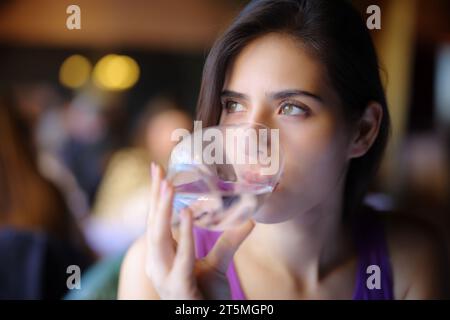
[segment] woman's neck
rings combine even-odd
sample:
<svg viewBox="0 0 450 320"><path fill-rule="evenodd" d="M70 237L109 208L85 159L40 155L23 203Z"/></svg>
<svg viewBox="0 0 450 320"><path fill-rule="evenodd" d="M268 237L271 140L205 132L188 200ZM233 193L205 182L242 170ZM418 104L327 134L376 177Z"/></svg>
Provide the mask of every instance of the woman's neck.
<svg viewBox="0 0 450 320"><path fill-rule="evenodd" d="M279 275L291 277L306 288L314 289L324 277L345 259L349 257L352 251L350 235L345 226L341 221L341 193L337 192L334 197L330 197L326 202L285 222L274 224L265 224L257 223L254 229L242 245L246 253L256 262L260 262L267 268Z"/></svg>

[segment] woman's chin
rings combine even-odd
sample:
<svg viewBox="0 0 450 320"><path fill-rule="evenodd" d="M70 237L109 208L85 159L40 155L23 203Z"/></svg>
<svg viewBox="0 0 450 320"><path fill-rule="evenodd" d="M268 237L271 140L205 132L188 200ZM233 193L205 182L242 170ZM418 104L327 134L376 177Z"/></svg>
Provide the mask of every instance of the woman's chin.
<svg viewBox="0 0 450 320"><path fill-rule="evenodd" d="M257 223L270 224L280 223L289 220L290 216L289 212L282 207L274 205L272 201L267 202L266 203L258 209L253 216L253 218Z"/></svg>

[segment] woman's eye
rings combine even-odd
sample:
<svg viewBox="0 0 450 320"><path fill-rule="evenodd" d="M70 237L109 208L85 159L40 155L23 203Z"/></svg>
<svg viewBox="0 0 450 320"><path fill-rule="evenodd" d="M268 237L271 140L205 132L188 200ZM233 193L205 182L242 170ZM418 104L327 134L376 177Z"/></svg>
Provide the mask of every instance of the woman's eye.
<svg viewBox="0 0 450 320"><path fill-rule="evenodd" d="M285 104L281 107L280 112L280 114L285 115L295 115L293 116L300 115L307 115L307 110L305 110L305 108L292 104Z"/></svg>
<svg viewBox="0 0 450 320"><path fill-rule="evenodd" d="M233 101L229 101L225 103L225 108L228 113L232 113L245 111L245 107L240 103Z"/></svg>

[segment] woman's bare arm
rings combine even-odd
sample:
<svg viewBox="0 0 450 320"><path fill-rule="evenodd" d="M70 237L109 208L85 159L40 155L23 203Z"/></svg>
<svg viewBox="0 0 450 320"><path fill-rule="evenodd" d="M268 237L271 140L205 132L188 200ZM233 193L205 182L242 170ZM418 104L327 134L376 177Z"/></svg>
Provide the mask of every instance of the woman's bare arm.
<svg viewBox="0 0 450 320"><path fill-rule="evenodd" d="M135 241L126 254L126 255L122 264L119 281L118 295L118 299L140 299L159 300L160 298L154 288L150 280L145 273L145 237L143 236Z"/></svg>

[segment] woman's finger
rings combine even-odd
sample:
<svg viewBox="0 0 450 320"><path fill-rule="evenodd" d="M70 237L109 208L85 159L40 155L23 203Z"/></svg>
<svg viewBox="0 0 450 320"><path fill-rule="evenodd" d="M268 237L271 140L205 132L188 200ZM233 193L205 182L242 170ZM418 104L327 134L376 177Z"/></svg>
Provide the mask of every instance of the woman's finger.
<svg viewBox="0 0 450 320"><path fill-rule="evenodd" d="M175 249L174 242L170 228L166 228L162 227L161 216L168 215L167 211L171 208L172 195L170 190L167 189L167 184L165 181L161 182L163 175L162 169L158 166L154 164L153 171L155 187L153 187L151 200L153 201L152 207L148 221L147 236L147 246L148 250L147 255L147 264L152 266L154 274L161 275L159 276L167 275L172 268L175 255Z"/></svg>
<svg viewBox="0 0 450 320"><path fill-rule="evenodd" d="M192 276L194 270L195 262L195 249L193 231L193 221L192 212L187 208L182 211L180 215L181 219L180 232L180 237L176 255L174 262L173 272L176 272L186 279Z"/></svg>
<svg viewBox="0 0 450 320"><path fill-rule="evenodd" d="M154 218L155 210L159 200L160 184L162 179L162 175L159 169L156 164L152 162L151 165L151 176L152 180L151 183L150 198L149 215L147 220L148 224L148 227L152 228Z"/></svg>
<svg viewBox="0 0 450 320"><path fill-rule="evenodd" d="M168 180L163 180L161 184L160 193L160 200L158 204L156 209L156 213L154 219L154 228L155 236L157 239L165 244L172 244L173 238L171 229L172 205L174 194L174 190L172 186L166 181Z"/></svg>
<svg viewBox="0 0 450 320"><path fill-rule="evenodd" d="M206 259L210 265L214 266L221 273L225 274L231 261L235 253L241 244L254 228L254 223L252 219L234 228L224 231L217 241L213 248L207 256Z"/></svg>

